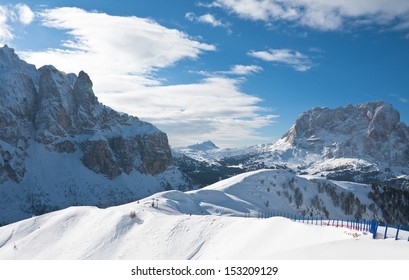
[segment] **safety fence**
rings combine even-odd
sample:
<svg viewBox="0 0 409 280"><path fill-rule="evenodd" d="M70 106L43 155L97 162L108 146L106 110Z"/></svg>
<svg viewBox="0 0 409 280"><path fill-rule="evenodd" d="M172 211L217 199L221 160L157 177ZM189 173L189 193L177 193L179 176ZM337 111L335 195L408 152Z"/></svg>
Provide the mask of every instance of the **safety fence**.
<svg viewBox="0 0 409 280"><path fill-rule="evenodd" d="M256 217L259 219L264 219L274 217L282 217L290 219L294 221L313 225L338 227L347 228L363 232L371 233L374 239L380 239L393 238L396 240L405 240L409 241L409 226L397 225L385 224L375 220L344 219L325 219L322 217L313 217L303 216L279 212L258 212L257 215L252 214L248 212L244 213L244 217Z"/></svg>

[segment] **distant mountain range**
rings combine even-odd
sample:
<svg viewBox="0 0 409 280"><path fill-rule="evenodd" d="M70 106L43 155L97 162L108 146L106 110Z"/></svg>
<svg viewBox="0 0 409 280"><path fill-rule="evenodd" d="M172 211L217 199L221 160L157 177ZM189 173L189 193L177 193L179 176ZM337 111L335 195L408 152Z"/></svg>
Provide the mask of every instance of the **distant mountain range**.
<svg viewBox="0 0 409 280"><path fill-rule="evenodd" d="M285 135L275 143L235 149L196 149L200 144L183 148L173 149L175 161L182 171L188 174L200 185L205 185L217 181L219 176L226 178L232 175L262 168L283 168L298 174L304 174L317 175L333 179L346 180L364 183L393 182L403 188L408 187L409 161L409 128L405 123L401 122L399 112L386 102L371 102L355 106L351 105L334 109L322 108L315 108L300 115L295 123ZM194 174L214 173L214 176L208 176L204 179ZM207 180L212 177L213 182Z"/></svg>
<svg viewBox="0 0 409 280"><path fill-rule="evenodd" d="M166 205L173 205L180 213L208 215L221 214L239 216L244 213L273 212L330 218L378 219L392 223L409 224L409 127L400 121L399 112L386 102L373 102L333 109L315 108L300 115L286 134L275 143L233 149L219 148L210 140L183 148L170 148L166 134L152 125L127 114L121 114L98 102L93 92L90 77L82 71L79 75L63 73L52 66L44 66L39 69L18 58L13 49L6 46L0 49L0 224L6 224L59 209L82 205L104 207L132 202L166 190L159 197L169 200ZM206 187L208 188L184 194L177 192L177 199L172 203L173 190L184 191Z"/></svg>
<svg viewBox="0 0 409 280"><path fill-rule="evenodd" d="M409 224L409 127L400 121L399 112L386 102L371 102L355 106L351 105L334 109L322 108L315 108L300 115L287 133L275 143L235 149L194 149L198 144L184 148L173 149L175 164L199 186L205 186L239 174L261 169L283 169L297 176L288 180L288 184L301 177L314 181L318 186L307 188L311 190L318 187L317 197L303 200L303 204L308 210L295 209L297 213L312 215L317 214L332 217L340 214L350 215L349 210L330 210L322 212L322 205L318 201L326 202L326 194L330 196L333 204L338 205L340 197L350 197L349 202L343 202L344 207L357 207L354 211L363 211L370 217L393 223ZM370 188L364 193L357 192L356 188L346 189L346 193L342 195L345 189L337 187L338 183L347 182L353 185L362 184ZM288 190L286 195L280 197L290 206L295 196L294 190ZM260 200L266 200L268 196L261 195ZM274 208L278 202L276 197L275 203L269 204ZM379 209L374 212L365 212L369 210ZM355 217L361 217L360 213Z"/></svg>

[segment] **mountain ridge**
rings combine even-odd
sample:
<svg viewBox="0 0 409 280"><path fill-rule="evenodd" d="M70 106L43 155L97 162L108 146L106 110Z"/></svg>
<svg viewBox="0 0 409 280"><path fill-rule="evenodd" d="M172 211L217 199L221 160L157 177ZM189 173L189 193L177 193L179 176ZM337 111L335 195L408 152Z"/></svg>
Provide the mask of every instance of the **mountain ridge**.
<svg viewBox="0 0 409 280"><path fill-rule="evenodd" d="M301 114L286 134L274 143L233 149L222 149L201 153L190 150L177 149L174 152L176 164L186 173L194 178L193 166L199 166L208 173L217 173L220 178L219 169L228 174L224 178L243 172L264 168L284 168L298 174L310 174L321 175L332 179L347 180L365 183L384 182L390 180L403 181L397 178L405 178L409 175L409 128L405 123L401 122L399 113L391 104L379 101L355 105L350 105L333 109L325 108L314 108ZM403 186L409 187L409 182L404 179ZM188 158L182 158L182 154Z"/></svg>
<svg viewBox="0 0 409 280"><path fill-rule="evenodd" d="M78 75L65 73L48 64L38 69L19 58L11 48L4 46L0 51L0 200L1 207L0 224L8 222L72 205L97 205L104 207L127 202L138 199L160 190L178 188L184 189L190 187L188 180L173 165L173 159L166 134L151 124L125 114L120 114L99 102L92 89L93 84L89 76L82 70ZM78 170L76 174L71 170ZM96 198L92 194L101 196Z"/></svg>

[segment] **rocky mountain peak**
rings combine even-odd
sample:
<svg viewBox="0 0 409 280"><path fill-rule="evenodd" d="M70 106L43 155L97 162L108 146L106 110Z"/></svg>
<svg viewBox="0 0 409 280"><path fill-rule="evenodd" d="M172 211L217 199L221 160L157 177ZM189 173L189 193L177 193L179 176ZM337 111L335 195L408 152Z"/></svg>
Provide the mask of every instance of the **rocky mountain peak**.
<svg viewBox="0 0 409 280"><path fill-rule="evenodd" d="M25 171L24 160L27 155L27 148L35 143L43 144L47 150L63 153L71 153L80 150L83 155L81 158L84 165L96 172L111 178L115 178L124 172L128 174L133 171L156 174L163 172L172 162L171 154L166 135L150 124L141 121L137 118L126 115L122 115L99 103L92 89L93 84L88 74L82 71L77 75L63 73L51 65L44 66L37 70L33 65L28 64L19 58L11 48L4 46L0 51L0 63L2 71L0 73L0 105L1 109L0 118L0 126L4 129L0 135L1 144L0 149L8 148L7 155L3 152L4 158L12 158L14 153L19 160L14 169L12 166L5 168L9 170L20 169L19 176L3 176L3 181L8 177L14 181L21 181ZM25 144L25 149L21 150L16 146L22 140ZM0 173L5 174L3 165ZM11 161L6 159L3 163Z"/></svg>
<svg viewBox="0 0 409 280"><path fill-rule="evenodd" d="M18 67L21 63L21 61L15 52L14 49L10 48L6 45L5 44L3 48L0 48L0 64L1 70L11 68L18 68Z"/></svg>
<svg viewBox="0 0 409 280"><path fill-rule="evenodd" d="M219 149L212 141L208 140L203 142L202 142L187 146L186 148L193 150L201 151L205 151L215 149Z"/></svg>
<svg viewBox="0 0 409 280"><path fill-rule="evenodd" d="M403 164L409 163L409 129L404 123L400 122L400 114L391 104L380 101L356 105L350 105L334 109L324 108L314 108L301 114L297 119L295 124L283 138L288 144L322 154L327 157L363 157L368 156L374 159Z"/></svg>
<svg viewBox="0 0 409 280"><path fill-rule="evenodd" d="M0 223L17 219L75 204L105 206L123 203L138 199L147 194L167 189L187 187L188 183L180 172L172 168L173 159L166 134L151 124L129 115L119 113L99 102L93 91L93 84L89 75L82 71L78 75L63 73L50 64L37 69L19 58L11 48L4 46L0 52L0 204L3 208L8 206L16 216L12 217L0 215Z"/></svg>

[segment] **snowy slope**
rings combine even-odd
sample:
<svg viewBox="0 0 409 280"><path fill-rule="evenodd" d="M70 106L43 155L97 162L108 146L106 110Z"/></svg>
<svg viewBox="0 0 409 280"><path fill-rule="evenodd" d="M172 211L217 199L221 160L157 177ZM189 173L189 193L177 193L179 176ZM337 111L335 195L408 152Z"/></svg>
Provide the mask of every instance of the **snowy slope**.
<svg viewBox="0 0 409 280"><path fill-rule="evenodd" d="M160 201L158 209L151 208L151 198L128 204L105 209L99 209L95 207L73 207L26 220L0 228L0 259L409 259L409 243L405 240L373 240L370 235L351 229L303 224L279 217L263 219L209 215L187 215L171 209L171 204L181 203L186 205L183 193L174 194L173 200ZM401 232L402 238L407 238L408 232ZM131 215L135 211L135 218Z"/></svg>
<svg viewBox="0 0 409 280"><path fill-rule="evenodd" d="M266 219L248 218L242 216L244 212L254 213L265 210L264 198L268 196L262 186L272 180L279 186L292 174L281 170L263 170L237 176L200 190L185 193L178 191L162 192L136 202L100 210L95 207L72 207L8 225L0 228L0 259L409 259L409 251L408 232L401 231L400 240L373 240L369 234L351 229L305 224L278 217ZM302 178L296 178L296 187L306 188L305 197L313 195L314 183ZM296 211L292 206L283 204L283 199L271 200L271 208L284 212ZM344 182L339 185L340 191L365 192L366 185L356 185ZM388 237L394 237L394 232L390 229ZM347 217L340 213L338 217Z"/></svg>
<svg viewBox="0 0 409 280"><path fill-rule="evenodd" d="M6 224L33 216L75 205L95 205L99 207L106 207L126 203L140 199L174 186L183 185L185 178L174 168L170 168L158 175L144 174L137 172L133 172L129 174L122 174L114 179L110 180L90 170L83 165L79 164L81 155L79 151L70 154L64 153L57 153L46 150L42 144L33 143L28 151L30 155L26 162L27 172L21 183L9 182L0 186L0 221Z"/></svg>

